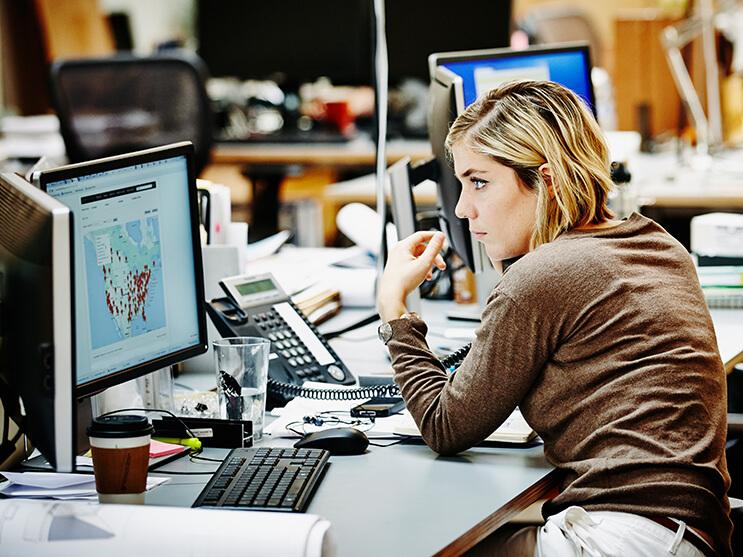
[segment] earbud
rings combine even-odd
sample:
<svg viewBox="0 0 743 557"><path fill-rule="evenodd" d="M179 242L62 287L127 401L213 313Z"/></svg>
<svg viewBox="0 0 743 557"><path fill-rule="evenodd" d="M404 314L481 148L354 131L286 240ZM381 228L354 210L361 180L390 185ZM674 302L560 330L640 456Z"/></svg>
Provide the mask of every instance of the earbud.
<svg viewBox="0 0 743 557"><path fill-rule="evenodd" d="M311 424L317 426L321 426L325 423L323 419L316 416L304 416L303 419L304 423Z"/></svg>

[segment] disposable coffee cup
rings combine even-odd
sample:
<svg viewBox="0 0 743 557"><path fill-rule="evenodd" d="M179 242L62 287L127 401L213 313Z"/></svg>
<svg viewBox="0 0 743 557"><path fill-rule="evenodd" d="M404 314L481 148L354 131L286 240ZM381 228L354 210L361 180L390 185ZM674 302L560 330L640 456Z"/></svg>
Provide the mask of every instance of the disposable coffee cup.
<svg viewBox="0 0 743 557"><path fill-rule="evenodd" d="M150 439L153 429L146 416L132 415L111 415L94 419L87 431L91 447L96 487L100 503L143 504L148 470Z"/></svg>

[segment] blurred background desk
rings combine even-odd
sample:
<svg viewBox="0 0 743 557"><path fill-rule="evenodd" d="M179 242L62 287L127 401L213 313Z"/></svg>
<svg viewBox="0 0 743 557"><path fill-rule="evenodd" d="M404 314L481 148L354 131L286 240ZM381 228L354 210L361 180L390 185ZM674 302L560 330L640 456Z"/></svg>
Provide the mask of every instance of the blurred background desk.
<svg viewBox="0 0 743 557"><path fill-rule="evenodd" d="M643 214L657 221L690 250L690 221L692 217L711 212L743 212L743 151L737 151L713 161L710 167L697 169L681 162L676 153L640 154L633 158L631 170L633 178L628 193L637 209Z"/></svg>
<svg viewBox="0 0 743 557"><path fill-rule="evenodd" d="M259 239L277 231L280 226L280 211L282 207L295 218L304 218L297 214L305 203L314 211L309 226L312 230L304 245L333 245L336 239L335 216L338 207L336 202L325 203L326 186L340 181L373 172L375 161L375 146L369 137L360 136L346 143L248 143L217 143L213 151L212 161L202 174L202 178L231 186L233 202L233 214L238 213L234 220L250 220L250 240ZM431 156L430 143L426 140L405 140L390 140L386 152L388 165L407 155L414 160L422 160ZM294 222L294 229L303 230L303 223Z"/></svg>

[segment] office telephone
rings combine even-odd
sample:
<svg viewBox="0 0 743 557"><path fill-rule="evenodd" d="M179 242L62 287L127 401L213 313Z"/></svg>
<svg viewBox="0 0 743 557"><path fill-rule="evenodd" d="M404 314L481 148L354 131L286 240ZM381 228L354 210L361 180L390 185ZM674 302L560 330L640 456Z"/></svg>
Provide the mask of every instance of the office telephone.
<svg viewBox="0 0 743 557"><path fill-rule="evenodd" d="M207 311L217 330L223 337L246 336L259 336L271 340L271 352L269 358L269 404L282 405L295 396L316 399L345 400L357 400L378 397L390 397L399 395L399 389L396 384L370 386L354 389L316 389L304 388L300 385L307 380L344 385L356 383L354 377L322 335L289 298L270 273L251 276L236 276L223 279L218 283L227 296L214 299L207 303ZM441 360L443 367L451 371L459 365L470 349L468 345Z"/></svg>

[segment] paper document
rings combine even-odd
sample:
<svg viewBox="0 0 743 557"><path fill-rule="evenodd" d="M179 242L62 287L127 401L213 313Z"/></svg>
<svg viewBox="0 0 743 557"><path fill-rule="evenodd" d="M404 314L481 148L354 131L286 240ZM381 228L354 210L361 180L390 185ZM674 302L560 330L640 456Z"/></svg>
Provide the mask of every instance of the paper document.
<svg viewBox="0 0 743 557"><path fill-rule="evenodd" d="M0 484L0 493L8 497L67 499L97 499L97 495L94 474L72 474L48 472L9 472L5 471L1 473L8 481ZM167 477L148 477L146 489L149 490L168 481Z"/></svg>
<svg viewBox="0 0 743 557"><path fill-rule="evenodd" d="M523 417L518 407L498 429L488 436L485 441L508 443L524 443L534 438L537 434L526 421ZM418 436L422 436L410 413L406 412L403 416L395 425L393 431L399 435Z"/></svg>
<svg viewBox="0 0 743 557"><path fill-rule="evenodd" d="M332 418L336 417L349 422L354 420L349 413L350 409L363 401L356 401L341 400L316 400L297 397L291 400L285 407L274 409L271 414L278 417L264 428L264 433L273 437L298 437L287 426L305 434L334 427L348 427L350 424L334 422ZM409 412L406 410L398 414L383 418L377 418L373 424L368 420L362 420L361 424L354 426L365 432L369 438L388 438L394 436L408 436L421 437L420 431ZM534 438L536 434L523 417L519 409L516 409L500 427L488 437L485 441L524 443ZM327 418L321 427L304 423L304 416ZM321 388L333 388L324 383L305 383L304 387Z"/></svg>
<svg viewBox="0 0 743 557"><path fill-rule="evenodd" d="M330 522L315 515L260 512L238 512L227 510L128 505L102 505L86 502L55 502L10 499L0 501L0 540L3 557L79 557L83 555L104 555L108 557L129 557L133 555L191 555L241 556L278 555L286 557L324 557L334 555L334 546L329 532Z"/></svg>

